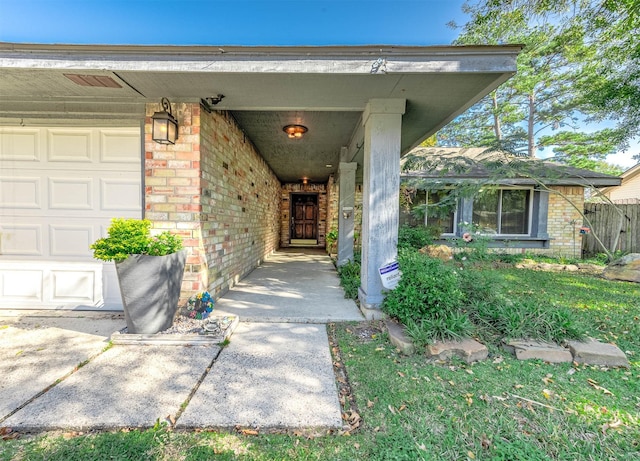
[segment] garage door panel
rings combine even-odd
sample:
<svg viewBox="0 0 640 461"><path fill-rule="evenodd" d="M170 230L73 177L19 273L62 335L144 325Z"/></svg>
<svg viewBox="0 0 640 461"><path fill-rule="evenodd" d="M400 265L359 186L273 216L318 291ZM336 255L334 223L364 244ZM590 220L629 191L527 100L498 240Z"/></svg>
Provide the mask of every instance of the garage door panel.
<svg viewBox="0 0 640 461"><path fill-rule="evenodd" d="M100 206L101 210L111 211L116 210L136 211L141 210L141 186L139 180L131 179L120 179L111 178L100 180L101 187L100 190L101 202Z"/></svg>
<svg viewBox="0 0 640 461"><path fill-rule="evenodd" d="M100 133L100 161L104 163L109 163L118 162L139 164L141 160L139 153L141 148L140 143L140 136L136 133L124 133L121 131L107 131L105 130Z"/></svg>
<svg viewBox="0 0 640 461"><path fill-rule="evenodd" d="M49 285L51 288L50 301L55 304L66 303L95 304L100 298L101 289L98 285L98 281L101 280L101 273L98 273L94 270L57 270L53 269L50 274L51 282Z"/></svg>
<svg viewBox="0 0 640 461"><path fill-rule="evenodd" d="M36 162L40 160L40 143L39 130L35 129L24 129L18 130L4 129L0 131L0 161L6 160L32 162Z"/></svg>
<svg viewBox="0 0 640 461"><path fill-rule="evenodd" d="M47 160L51 162L78 162L87 163L92 161L92 151L91 147L92 139L92 130L86 130L50 129L48 133L48 141Z"/></svg>
<svg viewBox="0 0 640 461"><path fill-rule="evenodd" d="M38 224L17 223L0 224L0 256L43 256L43 226Z"/></svg>
<svg viewBox="0 0 640 461"><path fill-rule="evenodd" d="M0 298L5 302L25 302L38 304L43 302L43 291L44 271L38 270L27 269L16 267L6 267L4 268L0 266Z"/></svg>
<svg viewBox="0 0 640 461"><path fill-rule="evenodd" d="M42 207L41 192L41 178L37 177L25 177L3 176L0 179L0 208L16 208L39 209Z"/></svg>
<svg viewBox="0 0 640 461"><path fill-rule="evenodd" d="M58 257L83 257L87 258L92 257L90 246L95 240L93 226L91 225L49 225L50 255Z"/></svg>
<svg viewBox="0 0 640 461"><path fill-rule="evenodd" d="M93 180L90 178L49 178L49 209L72 210L89 210L93 209Z"/></svg>

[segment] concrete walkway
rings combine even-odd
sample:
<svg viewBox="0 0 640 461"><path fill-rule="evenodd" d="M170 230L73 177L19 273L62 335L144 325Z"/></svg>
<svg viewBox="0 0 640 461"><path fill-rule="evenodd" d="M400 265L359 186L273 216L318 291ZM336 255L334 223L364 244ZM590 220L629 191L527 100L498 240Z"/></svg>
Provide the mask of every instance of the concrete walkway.
<svg viewBox="0 0 640 461"><path fill-rule="evenodd" d="M345 298L334 265L324 251L314 250L287 249L276 253L234 287L222 298L217 302L216 309L218 313L236 315L244 322L284 322L307 323L324 323L336 321L357 321L364 320L354 301Z"/></svg>
<svg viewBox="0 0 640 461"><path fill-rule="evenodd" d="M363 320L354 302L345 300L333 267L327 255L295 251L277 253L218 302L216 312L238 314L242 321L225 349L217 346L113 346L105 350L110 334L125 326L122 313L39 311L0 311L0 425L20 430L76 429L83 430L128 427L151 427L158 421L176 421L176 427L232 428L236 426L266 428L333 428L342 426L341 413L324 322L339 320Z"/></svg>

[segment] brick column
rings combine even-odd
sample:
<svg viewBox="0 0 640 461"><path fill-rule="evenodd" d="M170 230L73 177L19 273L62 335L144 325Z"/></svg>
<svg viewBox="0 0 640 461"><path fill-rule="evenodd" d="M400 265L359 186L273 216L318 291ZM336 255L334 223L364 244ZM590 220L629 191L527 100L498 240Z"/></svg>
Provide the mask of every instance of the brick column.
<svg viewBox="0 0 640 461"><path fill-rule="evenodd" d="M200 104L174 103L171 109L179 124L179 137L175 145L164 145L156 143L151 139L151 115L161 109L159 104L147 104L145 124L145 158L144 162L145 218L152 222L154 232L168 230L183 236L183 246L188 250L188 255L182 287L181 303L192 293L206 290L208 285L206 259L201 243L201 215L200 132Z"/></svg>

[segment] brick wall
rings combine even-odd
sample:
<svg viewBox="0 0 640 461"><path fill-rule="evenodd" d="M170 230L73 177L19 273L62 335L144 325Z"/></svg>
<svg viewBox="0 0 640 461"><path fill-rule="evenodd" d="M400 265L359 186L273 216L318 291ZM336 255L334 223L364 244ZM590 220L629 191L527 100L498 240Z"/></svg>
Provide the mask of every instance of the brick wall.
<svg viewBox="0 0 640 461"><path fill-rule="evenodd" d="M159 145L151 140L151 114L159 109L159 105L148 105L145 129L145 217L153 222L154 229L169 229L183 236L185 248L189 251L182 290L182 301L195 292L207 290L218 297L256 266L269 254L278 248L280 210L279 206L280 184L278 180L248 139L243 134L233 119L225 112L205 113L198 104L174 104L173 114L178 118L180 130L178 142L172 146Z"/></svg>
<svg viewBox="0 0 640 461"><path fill-rule="evenodd" d="M548 227L548 233L552 239L550 243L550 247L546 252L553 255L573 257L575 248L576 257L580 257L581 253L581 237L579 230L583 223L581 215L571 203L580 210L584 210L584 188L572 186L556 186L550 188L549 198Z"/></svg>
<svg viewBox="0 0 640 461"><path fill-rule="evenodd" d="M317 194L318 198L318 247L325 247L325 238L327 230L328 214L328 196L326 184L314 184L310 183L306 184L288 183L282 185L280 193L281 199L280 238L280 247L290 247L291 200L291 193L304 193Z"/></svg>

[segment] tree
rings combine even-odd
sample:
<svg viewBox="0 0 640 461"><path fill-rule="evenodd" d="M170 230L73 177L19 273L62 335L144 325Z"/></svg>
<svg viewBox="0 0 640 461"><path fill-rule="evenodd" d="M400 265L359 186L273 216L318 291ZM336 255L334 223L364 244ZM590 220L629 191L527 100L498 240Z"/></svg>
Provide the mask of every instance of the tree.
<svg viewBox="0 0 640 461"><path fill-rule="evenodd" d="M615 128L590 133L578 130L578 121L603 120L612 112L599 107L591 89L606 83L594 62L601 53L599 48L593 47L594 37L603 40L591 23L577 14L595 2L565 1L557 2L514 0L503 1L487 0L475 3L465 2L463 9L471 17L455 44L479 44L523 43L524 47L517 61L518 73L439 133L438 137L440 145L467 146L490 146L534 158L539 149L552 148L558 159L574 166L599 169L607 155L624 146L633 132L620 124Z"/></svg>

